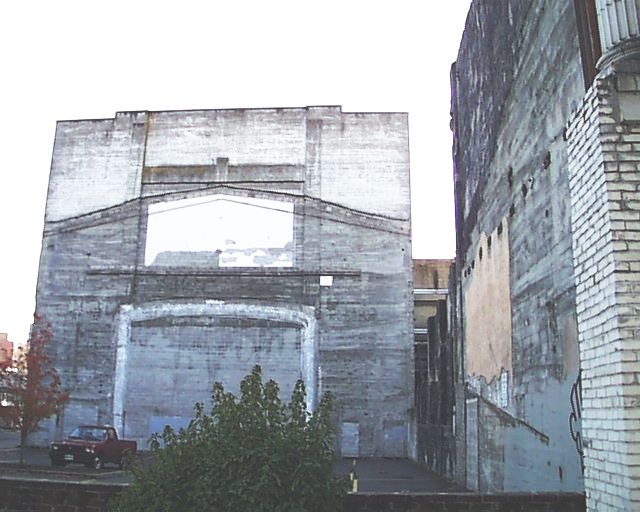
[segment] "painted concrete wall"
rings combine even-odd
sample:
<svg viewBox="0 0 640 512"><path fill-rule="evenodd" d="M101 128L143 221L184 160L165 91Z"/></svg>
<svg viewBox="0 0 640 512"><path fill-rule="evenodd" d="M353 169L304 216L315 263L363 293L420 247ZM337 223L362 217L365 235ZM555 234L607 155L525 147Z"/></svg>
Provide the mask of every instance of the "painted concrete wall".
<svg viewBox="0 0 640 512"><path fill-rule="evenodd" d="M290 390L293 378L303 377L309 388L310 402L328 390L336 394L338 424L350 425L349 445L361 456L405 456L408 452L408 432L413 403L412 308L408 138L406 114L345 114L337 106L284 109L119 113L115 120L60 122L55 144L37 295L37 310L54 325L56 364L73 398L57 424L33 438L42 442L61 435L80 421L115 422L143 443L150 425L185 414L183 405L202 400L202 391L218 378L233 389L240 374L259 361ZM241 201L276 201L293 211L293 243L288 252L293 264L287 267L220 267L188 251L182 264L175 264L181 253L171 255L170 264L154 265L145 259L147 225L155 204L186 199L207 200L216 194ZM125 125L116 148L104 133L120 122ZM216 218L193 223L197 229L216 229ZM208 343L196 361L192 346ZM164 388L157 396L152 393L154 379ZM153 378L141 380L143 367Z"/></svg>
<svg viewBox="0 0 640 512"><path fill-rule="evenodd" d="M200 317L162 318L138 322L132 325L127 368L128 377L123 395L125 402L122 407L127 411L125 435L130 438L149 438L155 426L154 417L180 417L188 421L193 412L193 400L208 404L211 392L211 380L225 382L229 391L238 396L240 380L249 373L255 364L261 364L265 380L272 378L278 382L283 396L290 396L296 381L301 378L300 361L301 345L299 327L286 324L254 320L247 327L241 319Z"/></svg>
<svg viewBox="0 0 640 512"><path fill-rule="evenodd" d="M562 135L572 107L584 94L573 3L538 0L530 2L476 0L472 4L458 56L452 74L454 142L458 240L456 310L460 326L453 328L467 357L459 361L460 376L469 387L458 386L456 403L474 403L479 409L458 426L465 429L469 453L458 453L458 460L468 461L471 484L481 490L581 490L583 485L579 457L568 431L569 390L578 373L573 272L566 143ZM458 478L466 481L463 472L458 471Z"/></svg>

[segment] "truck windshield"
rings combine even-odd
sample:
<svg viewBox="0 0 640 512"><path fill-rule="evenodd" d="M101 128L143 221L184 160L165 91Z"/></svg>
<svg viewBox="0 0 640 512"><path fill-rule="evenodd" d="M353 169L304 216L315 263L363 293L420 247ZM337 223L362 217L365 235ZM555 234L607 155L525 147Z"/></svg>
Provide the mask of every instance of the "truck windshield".
<svg viewBox="0 0 640 512"><path fill-rule="evenodd" d="M104 428L80 426L73 430L69 436L70 439L78 439L92 441L101 441L106 439L107 431L108 430Z"/></svg>

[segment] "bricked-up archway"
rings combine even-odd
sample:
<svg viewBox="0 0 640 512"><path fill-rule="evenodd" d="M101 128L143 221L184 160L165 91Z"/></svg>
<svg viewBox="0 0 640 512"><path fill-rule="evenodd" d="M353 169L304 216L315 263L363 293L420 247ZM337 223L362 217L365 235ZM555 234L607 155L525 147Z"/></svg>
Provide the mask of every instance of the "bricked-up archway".
<svg viewBox="0 0 640 512"><path fill-rule="evenodd" d="M250 320L279 322L298 326L300 331L299 372L305 383L307 391L307 402L310 410L314 410L317 398L317 372L316 363L317 359L316 324L314 308L306 306L273 306L254 304L233 303L211 300L193 303L176 302L150 303L138 305L122 305L116 318L115 340L116 352L116 361L113 398L113 420L116 427L122 432L126 432L126 412L125 404L127 397L128 363L131 349L132 331L132 324L166 318L180 319L189 317L234 318ZM153 355L150 355L149 364L153 366ZM149 395L148 400L153 401L154 397Z"/></svg>

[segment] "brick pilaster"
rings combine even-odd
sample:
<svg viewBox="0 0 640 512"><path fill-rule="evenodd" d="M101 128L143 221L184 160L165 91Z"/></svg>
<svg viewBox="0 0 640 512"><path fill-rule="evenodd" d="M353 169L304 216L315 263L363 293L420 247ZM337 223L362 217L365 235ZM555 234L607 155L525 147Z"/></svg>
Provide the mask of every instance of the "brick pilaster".
<svg viewBox="0 0 640 512"><path fill-rule="evenodd" d="M628 62L617 69L609 68L599 76L570 120L567 128L571 198L574 265L576 281L578 326L583 384L583 406L582 427L585 444L585 482L588 510L640 510L640 128L640 96L640 67Z"/></svg>

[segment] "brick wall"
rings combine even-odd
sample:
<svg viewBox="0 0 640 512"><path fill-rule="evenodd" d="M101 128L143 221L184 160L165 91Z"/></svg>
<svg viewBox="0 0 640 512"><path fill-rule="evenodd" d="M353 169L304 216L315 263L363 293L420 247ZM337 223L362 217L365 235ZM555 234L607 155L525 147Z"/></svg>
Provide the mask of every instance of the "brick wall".
<svg viewBox="0 0 640 512"><path fill-rule="evenodd" d="M583 389L583 412L582 425L585 447L585 484L589 510L636 510L640 508L640 488L638 484L640 456L639 402L640 318L637 313L640 306L640 119L638 95L640 88L640 62L630 61L602 71L568 125L569 161L574 257L577 291L577 308Z"/></svg>
<svg viewBox="0 0 640 512"><path fill-rule="evenodd" d="M344 512L404 512L425 510L431 512L496 512L500 511L519 512L581 512L585 510L583 495L576 493L529 493L483 494L460 493L456 494L368 494L348 495L345 499ZM0 493L2 497L0 512L107 512L109 500L124 489L123 485L106 485L34 481L0 478Z"/></svg>
<svg viewBox="0 0 640 512"><path fill-rule="evenodd" d="M416 512L420 511L431 512L544 512L578 512L586 510L584 496L578 493L516 493L490 494L452 493L448 494L365 494L348 495L345 501L345 512Z"/></svg>
<svg viewBox="0 0 640 512"><path fill-rule="evenodd" d="M68 482L53 482L34 480L21 480L10 478L0 478L0 512L107 512L109 501L126 487L126 484L83 484Z"/></svg>

